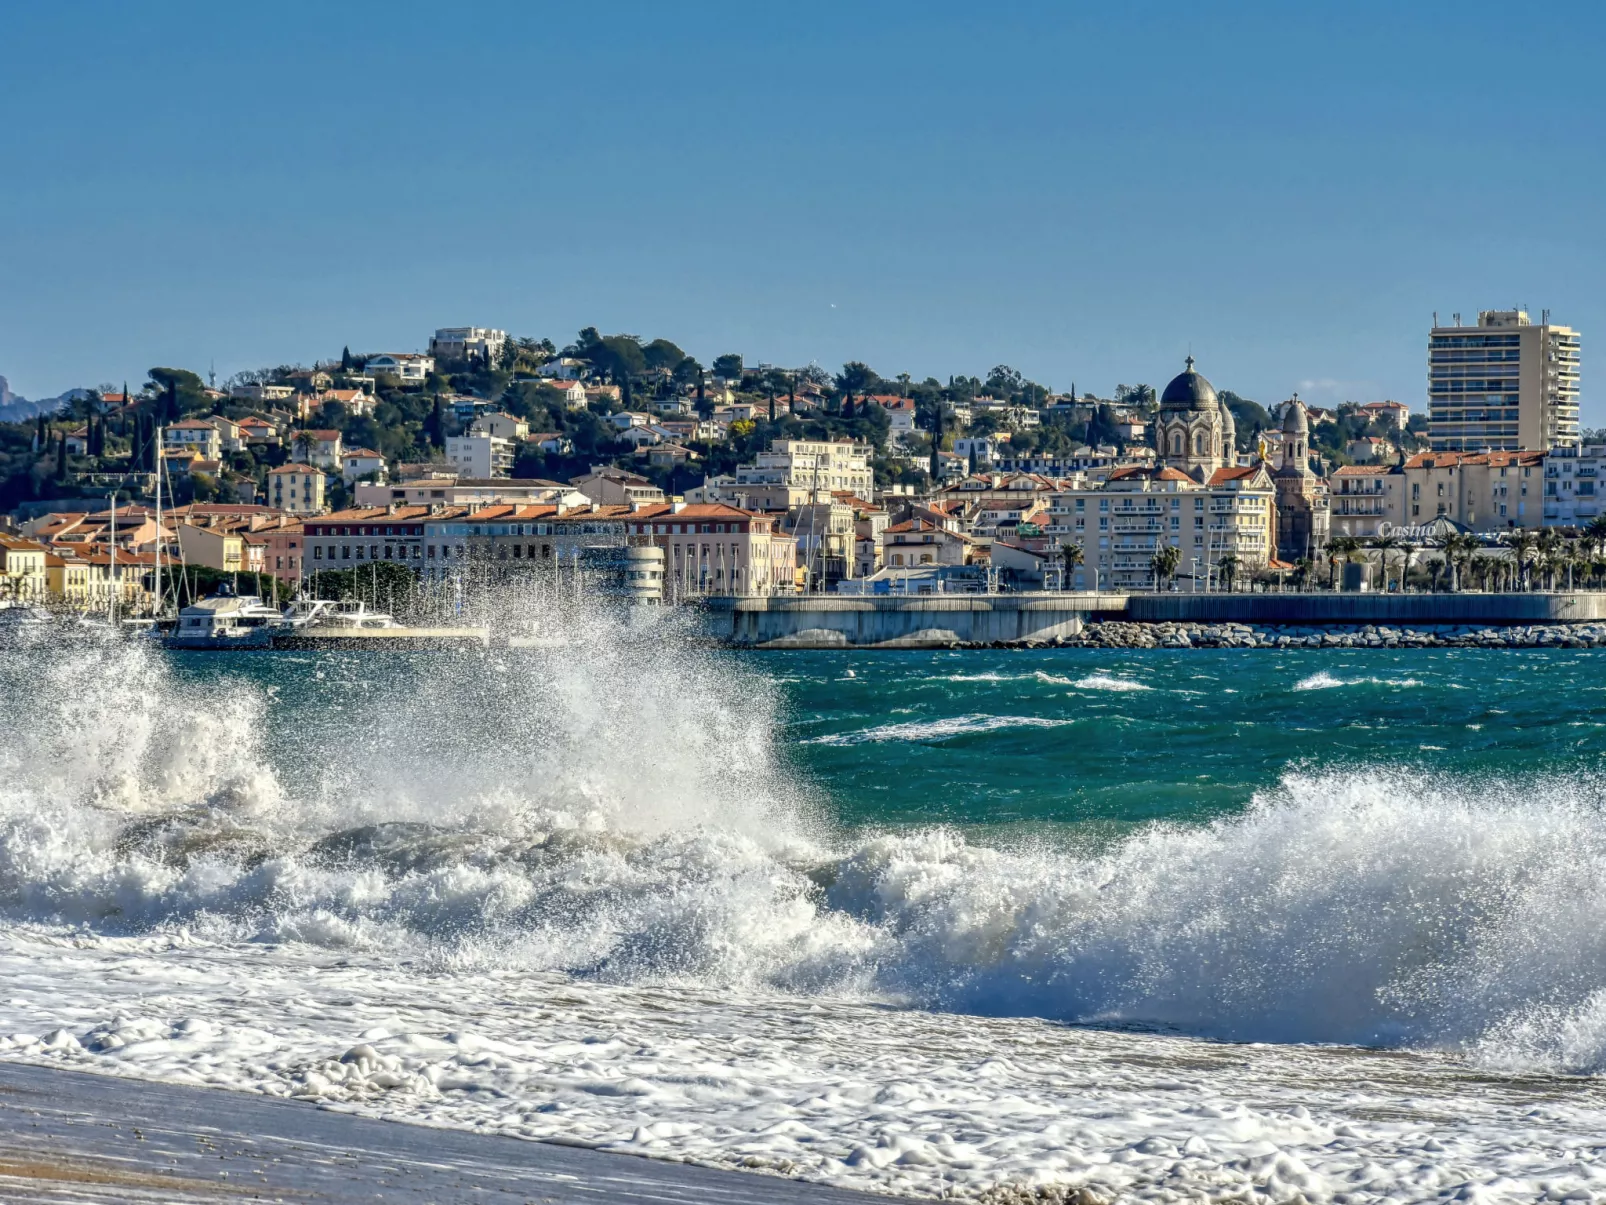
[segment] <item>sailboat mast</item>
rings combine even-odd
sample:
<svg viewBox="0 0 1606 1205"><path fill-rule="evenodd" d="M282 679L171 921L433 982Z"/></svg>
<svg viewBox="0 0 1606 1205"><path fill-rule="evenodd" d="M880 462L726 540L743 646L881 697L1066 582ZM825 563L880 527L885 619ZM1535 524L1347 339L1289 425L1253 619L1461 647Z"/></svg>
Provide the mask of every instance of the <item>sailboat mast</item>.
<svg viewBox="0 0 1606 1205"><path fill-rule="evenodd" d="M155 519L157 527L155 549L155 596L154 619L159 621L163 610L162 549L164 531L162 521L161 461L162 437L162 428L158 424L155 430L155 443L158 459L157 471L155 475Z"/></svg>

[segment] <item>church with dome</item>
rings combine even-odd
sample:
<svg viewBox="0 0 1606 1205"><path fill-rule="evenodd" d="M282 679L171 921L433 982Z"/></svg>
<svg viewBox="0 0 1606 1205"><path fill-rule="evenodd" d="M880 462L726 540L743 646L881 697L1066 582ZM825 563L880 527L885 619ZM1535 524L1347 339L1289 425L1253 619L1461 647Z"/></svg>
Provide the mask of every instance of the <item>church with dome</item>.
<svg viewBox="0 0 1606 1205"><path fill-rule="evenodd" d="M1218 469L1237 466L1234 421L1228 408L1220 402L1211 383L1194 368L1194 359L1190 354L1186 361L1185 371L1172 379L1161 394L1159 415L1156 422L1157 450L1163 464L1182 471L1201 483L1207 483Z"/></svg>

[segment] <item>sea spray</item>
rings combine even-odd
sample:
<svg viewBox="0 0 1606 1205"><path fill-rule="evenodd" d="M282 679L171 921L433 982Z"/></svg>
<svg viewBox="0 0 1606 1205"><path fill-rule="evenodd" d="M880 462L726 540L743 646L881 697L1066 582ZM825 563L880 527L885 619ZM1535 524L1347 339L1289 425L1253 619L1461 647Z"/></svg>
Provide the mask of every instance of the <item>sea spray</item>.
<svg viewBox="0 0 1606 1205"><path fill-rule="evenodd" d="M172 658L144 648L50 649L7 658L0 673L9 706L30 719L7 730L0 804L0 909L13 925L85 925L104 933L178 933L396 951L430 965L520 967L629 984L656 982L890 999L927 1008L1121 1026L1145 1025L1219 1039L1450 1047L1487 1061L1587 1071L1606 1066L1606 951L1596 922L1606 904L1606 828L1597 781L1559 774L1505 782L1373 767L1287 773L1237 815L1206 823L1146 825L1098 848L1069 839L987 848L956 828L858 834L829 828L773 741L782 701L752 665L665 636L568 618L547 648L425 655L353 654L256 662L254 679L215 659Z"/></svg>

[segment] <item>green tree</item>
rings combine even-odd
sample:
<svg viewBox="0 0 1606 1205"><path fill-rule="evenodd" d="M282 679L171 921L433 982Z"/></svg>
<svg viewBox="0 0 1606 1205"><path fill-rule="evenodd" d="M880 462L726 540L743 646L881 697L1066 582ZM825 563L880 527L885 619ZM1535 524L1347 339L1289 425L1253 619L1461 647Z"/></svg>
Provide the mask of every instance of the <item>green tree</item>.
<svg viewBox="0 0 1606 1205"><path fill-rule="evenodd" d="M673 370L683 361L688 358L681 348L667 339L658 338L641 348L646 368L657 370Z"/></svg>
<svg viewBox="0 0 1606 1205"><path fill-rule="evenodd" d="M740 379L743 369L743 359L741 355L736 353L728 353L715 358L712 363L711 370L716 378L731 381Z"/></svg>
<svg viewBox="0 0 1606 1205"><path fill-rule="evenodd" d="M1181 558L1180 548L1168 544L1160 547L1151 559L1151 569L1153 573L1155 590L1159 590L1161 582L1168 582L1175 577Z"/></svg>
<svg viewBox="0 0 1606 1205"><path fill-rule="evenodd" d="M1240 559L1234 553L1227 553L1218 559L1216 563L1217 571L1228 593L1233 591L1236 577L1241 565Z"/></svg>
<svg viewBox="0 0 1606 1205"><path fill-rule="evenodd" d="M1085 562L1085 554L1080 544L1070 542L1066 542L1061 545L1060 556L1063 565L1064 575L1062 587L1068 591L1071 587L1073 570Z"/></svg>

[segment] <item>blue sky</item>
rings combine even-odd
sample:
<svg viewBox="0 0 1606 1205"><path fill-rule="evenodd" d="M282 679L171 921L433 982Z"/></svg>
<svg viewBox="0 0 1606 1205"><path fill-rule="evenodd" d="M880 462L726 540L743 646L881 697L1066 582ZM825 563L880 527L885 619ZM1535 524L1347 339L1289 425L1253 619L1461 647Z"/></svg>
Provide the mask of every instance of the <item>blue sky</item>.
<svg viewBox="0 0 1606 1205"><path fill-rule="evenodd" d="M866 361L885 375L983 374L1002 361L1053 387L1109 391L1119 382L1164 383L1191 349L1214 382L1260 400L1422 399L1430 316L1524 303L1583 330L1585 423L1606 423L1590 350L1606 334L1604 9L1601 5L1419 4L483 4L94 4L12 5L7 9L0 131L0 372L25 396L141 376L153 364L233 371L363 350L420 349L436 325L483 324L566 342L581 325L674 339L705 362L727 350L775 363Z"/></svg>

